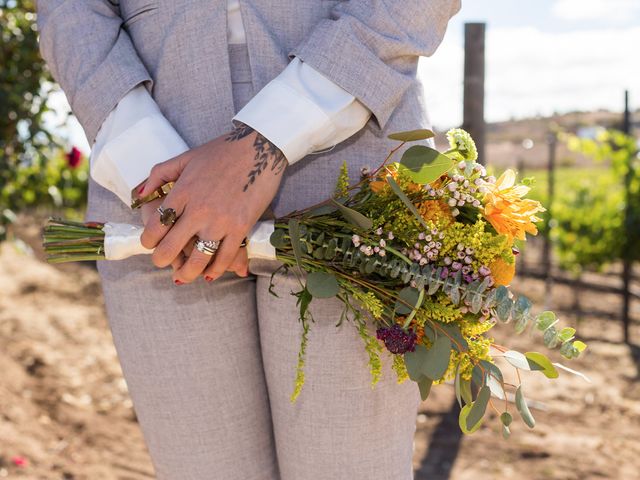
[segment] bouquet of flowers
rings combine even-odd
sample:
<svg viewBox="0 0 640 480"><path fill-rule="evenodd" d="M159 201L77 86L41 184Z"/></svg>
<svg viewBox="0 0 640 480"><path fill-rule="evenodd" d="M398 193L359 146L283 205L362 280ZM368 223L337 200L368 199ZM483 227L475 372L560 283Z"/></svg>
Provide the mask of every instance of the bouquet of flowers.
<svg viewBox="0 0 640 480"><path fill-rule="evenodd" d="M495 343L487 334L498 323L513 323L516 333L523 333L529 324L541 332L546 347L557 348L568 359L578 357L587 345L574 339L574 328L560 328L555 314L549 310L533 316L531 303L525 296L512 293L508 287L515 273L516 240L524 241L527 233L536 234L536 214L545 210L538 202L524 198L529 190L527 180L517 184L514 171L508 170L495 180L478 162L475 144L467 132L457 128L446 133L451 148L443 153L419 143L405 150L399 162L391 162L393 155L407 142L424 140L435 136L429 129L395 133L389 137L401 142L375 171L363 171L359 183L350 186L345 165L340 173L333 197L320 204L256 226L248 238L249 257L275 258L281 262L280 269L293 271L300 277L301 291L292 293L298 297L299 319L303 327L292 401L300 394L304 381L304 362L308 333L313 321L310 305L314 298L338 298L345 306L338 323L353 322L361 337L368 356L373 386L381 377L381 355L387 350L400 383L408 379L417 383L423 400L428 396L432 385L452 380L461 409L459 424L465 434L479 429L489 405L499 414L504 437L509 436L511 419L506 391L515 389L516 410L531 429L536 424L524 398L522 386L507 383L494 359L501 357L517 370L537 370L549 378L558 378L558 368L581 375L538 352L521 353ZM148 251L138 243L142 227L107 223L76 223L53 219L45 229L45 248L51 262L123 258ZM492 396L505 402L501 412L493 403Z"/></svg>

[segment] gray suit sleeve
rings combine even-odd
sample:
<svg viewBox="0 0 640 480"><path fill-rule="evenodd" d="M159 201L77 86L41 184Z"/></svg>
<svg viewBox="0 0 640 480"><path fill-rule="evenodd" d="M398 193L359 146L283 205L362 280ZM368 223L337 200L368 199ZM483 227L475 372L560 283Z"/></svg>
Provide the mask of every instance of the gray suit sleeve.
<svg viewBox="0 0 640 480"><path fill-rule="evenodd" d="M40 51L49 66L53 76L65 92L74 113L83 127L90 143L94 142L98 130L109 113L132 88L144 81L150 90L152 83L151 77L139 57L127 33L121 28L123 21L116 3L109 0L37 0L37 21L40 34Z"/></svg>
<svg viewBox="0 0 640 480"><path fill-rule="evenodd" d="M429 56L433 54L443 39L448 21L460 8L460 0L352 0L338 3L332 10L331 18L323 20L316 25L309 36L288 53L290 59L296 56L319 71L353 95L371 110L379 127L383 129L392 113L415 78L415 64L418 56Z"/></svg>

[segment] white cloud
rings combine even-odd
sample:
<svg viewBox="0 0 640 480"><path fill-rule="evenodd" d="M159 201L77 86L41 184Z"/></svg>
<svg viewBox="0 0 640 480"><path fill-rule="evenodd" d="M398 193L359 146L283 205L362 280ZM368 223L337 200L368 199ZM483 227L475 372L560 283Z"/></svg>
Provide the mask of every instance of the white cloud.
<svg viewBox="0 0 640 480"><path fill-rule="evenodd" d="M557 17L564 20L576 21L593 20L615 22L626 22L629 18L635 14L640 13L640 3L636 0L557 0L553 3L552 10L552 14Z"/></svg>
<svg viewBox="0 0 640 480"><path fill-rule="evenodd" d="M591 30L568 32L545 32L529 27L519 28L497 28L488 30L486 50L486 117L490 122L516 117L552 114L554 111L591 110L602 108L621 110L624 88L637 87L640 77L640 65L637 61L637 47L640 43L640 27L621 29ZM427 103L432 121L438 126L456 125L461 122L463 50L453 39L447 38L435 56L421 61L420 74L426 85ZM640 91L632 92L632 102L637 103L634 94L640 98Z"/></svg>

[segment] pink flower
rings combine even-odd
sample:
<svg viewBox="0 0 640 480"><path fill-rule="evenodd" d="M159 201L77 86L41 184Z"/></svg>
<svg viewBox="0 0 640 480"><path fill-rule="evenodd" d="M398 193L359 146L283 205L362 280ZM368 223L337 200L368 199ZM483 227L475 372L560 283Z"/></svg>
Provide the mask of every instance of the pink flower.
<svg viewBox="0 0 640 480"><path fill-rule="evenodd" d="M20 467L26 467L27 465L27 459L21 456L17 455L16 455L11 458L12 463L17 466Z"/></svg>
<svg viewBox="0 0 640 480"><path fill-rule="evenodd" d="M82 152L75 146L66 154L68 166L73 169L78 167L82 161Z"/></svg>

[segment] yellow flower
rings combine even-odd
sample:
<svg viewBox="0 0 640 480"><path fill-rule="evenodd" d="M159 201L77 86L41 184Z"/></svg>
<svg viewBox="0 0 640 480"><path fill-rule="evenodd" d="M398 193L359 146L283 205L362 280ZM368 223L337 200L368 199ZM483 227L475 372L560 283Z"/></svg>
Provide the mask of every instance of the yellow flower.
<svg viewBox="0 0 640 480"><path fill-rule="evenodd" d="M491 272L491 275L495 282L496 286L508 286L511 282L515 274L515 262L511 263L506 262L503 258L497 257L494 261L489 264L489 268Z"/></svg>
<svg viewBox="0 0 640 480"><path fill-rule="evenodd" d="M448 225L454 222L454 218L451 212L451 208L444 202L441 200L427 200L418 204L417 208L423 218L427 221L431 221L435 223L439 220L443 222L444 225Z"/></svg>
<svg viewBox="0 0 640 480"><path fill-rule="evenodd" d="M515 238L525 241L525 232L534 235L538 233L534 222L542 220L534 215L545 210L538 201L522 198L531 189L524 185L515 185L515 174L512 169L507 169L494 184L488 183L484 185L488 190L483 199L484 207L484 215L498 233L507 235L511 241Z"/></svg>

